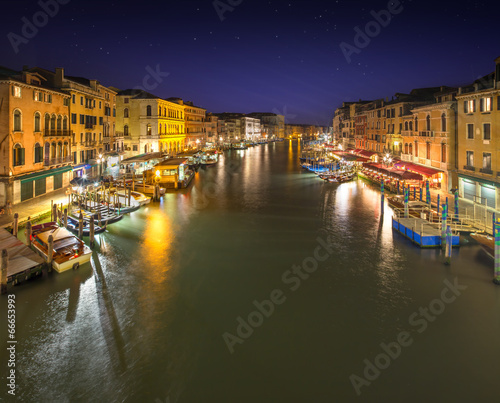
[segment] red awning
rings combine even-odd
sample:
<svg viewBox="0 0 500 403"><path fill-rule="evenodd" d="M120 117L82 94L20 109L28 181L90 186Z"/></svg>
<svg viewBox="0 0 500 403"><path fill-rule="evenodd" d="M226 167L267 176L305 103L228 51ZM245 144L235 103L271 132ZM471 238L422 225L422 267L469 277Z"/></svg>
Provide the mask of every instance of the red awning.
<svg viewBox="0 0 500 403"><path fill-rule="evenodd" d="M394 164L397 167L401 169L410 171L418 173L425 176L432 176L443 172L441 170L429 167L416 164L409 162L401 161Z"/></svg>

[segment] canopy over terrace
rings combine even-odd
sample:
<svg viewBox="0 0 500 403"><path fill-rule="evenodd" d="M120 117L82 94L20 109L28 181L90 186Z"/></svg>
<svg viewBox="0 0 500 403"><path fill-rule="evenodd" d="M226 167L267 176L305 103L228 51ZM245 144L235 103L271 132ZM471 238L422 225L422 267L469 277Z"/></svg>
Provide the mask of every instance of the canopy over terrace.
<svg viewBox="0 0 500 403"><path fill-rule="evenodd" d="M366 163L362 165L367 169L371 169L391 177L398 180L406 180L404 181L415 180L422 181L423 177L419 174L408 171L406 171L399 169L395 166L391 167L383 166L382 164L374 163Z"/></svg>
<svg viewBox="0 0 500 403"><path fill-rule="evenodd" d="M140 174L156 165L167 157L164 153L160 152L156 152L154 153L150 153L142 154L125 159L121 162L120 167L120 173L130 173L135 172L136 174Z"/></svg>
<svg viewBox="0 0 500 403"><path fill-rule="evenodd" d="M419 174L423 176L426 180L430 180L434 187L440 186L441 182L443 179L443 171L435 168L420 165L409 162L402 161L398 161L393 165L399 169Z"/></svg>
<svg viewBox="0 0 500 403"><path fill-rule="evenodd" d="M338 151L333 151L333 154L340 158L344 159L345 161L352 162L359 162L364 163L370 160L368 158L354 155L349 152L340 151L336 150Z"/></svg>

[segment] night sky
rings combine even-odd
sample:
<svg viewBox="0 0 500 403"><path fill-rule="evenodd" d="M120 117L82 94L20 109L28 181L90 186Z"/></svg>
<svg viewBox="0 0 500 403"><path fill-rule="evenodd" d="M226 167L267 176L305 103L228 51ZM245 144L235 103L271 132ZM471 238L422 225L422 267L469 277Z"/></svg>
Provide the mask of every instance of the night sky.
<svg viewBox="0 0 500 403"><path fill-rule="evenodd" d="M142 86L148 68L162 72L159 82L149 80L149 91L161 97L181 97L213 112L239 112L266 111L284 114L288 122L330 125L334 109L344 101L390 97L396 92L409 92L412 88L444 85L455 86L467 84L494 70L494 59L500 55L498 20L500 7L497 2L476 2L404 1L388 25L382 28L359 53L351 53L351 63L347 62L340 46L342 42L354 46L355 26L364 31L367 22L374 21L371 11L387 10L388 1L277 1L223 0L216 2L221 8L232 2L231 11L224 11L222 22L212 0L120 2L61 0L64 4L27 43L18 43L18 54L14 50L8 33L22 35L23 17L31 21L42 8L36 0L2 1L0 20L1 42L0 65L20 70L23 65L44 67L52 70L56 67L64 67L67 75L81 76L123 89Z"/></svg>

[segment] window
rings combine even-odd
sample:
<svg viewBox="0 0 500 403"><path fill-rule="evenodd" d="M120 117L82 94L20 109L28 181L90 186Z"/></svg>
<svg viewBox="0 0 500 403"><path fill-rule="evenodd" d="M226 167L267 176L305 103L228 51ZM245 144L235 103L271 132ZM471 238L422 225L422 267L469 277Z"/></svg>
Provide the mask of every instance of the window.
<svg viewBox="0 0 500 403"><path fill-rule="evenodd" d="M129 98L124 98L124 103L127 104L129 103Z"/></svg>
<svg viewBox="0 0 500 403"><path fill-rule="evenodd" d="M428 143L426 143L426 158L430 160L431 158L431 145L428 141Z"/></svg>
<svg viewBox="0 0 500 403"><path fill-rule="evenodd" d="M68 117L66 116L64 116L63 121L63 131L67 131L68 129Z"/></svg>
<svg viewBox="0 0 500 403"><path fill-rule="evenodd" d="M99 125L101 125L102 127L103 123L103 117L101 117L103 116L99 117Z"/></svg>
<svg viewBox="0 0 500 403"><path fill-rule="evenodd" d="M474 139L474 124L467 124L467 139Z"/></svg>
<svg viewBox="0 0 500 403"><path fill-rule="evenodd" d="M481 98L480 101L480 111L483 112L491 112L492 108L492 98L490 97L486 98Z"/></svg>
<svg viewBox="0 0 500 403"><path fill-rule="evenodd" d="M73 113L72 115L71 113L71 122L72 124L76 124L77 122L77 115Z"/></svg>
<svg viewBox="0 0 500 403"><path fill-rule="evenodd" d="M80 124L85 124L85 115L80 114Z"/></svg>
<svg viewBox="0 0 500 403"><path fill-rule="evenodd" d="M447 148L446 144L442 144L441 149L441 161L444 163L448 162L447 161Z"/></svg>
<svg viewBox="0 0 500 403"><path fill-rule="evenodd" d="M427 115L426 120L426 130L429 131L431 130L431 120L430 115Z"/></svg>
<svg viewBox="0 0 500 403"><path fill-rule="evenodd" d="M52 94L48 94L47 101L48 103L52 103Z"/></svg>
<svg viewBox="0 0 500 403"><path fill-rule="evenodd" d="M116 110L117 109L113 108L113 117L116 117Z"/></svg>
<svg viewBox="0 0 500 403"><path fill-rule="evenodd" d="M21 113L19 110L15 110L14 113L14 131L20 131L22 130L21 123Z"/></svg>
<svg viewBox="0 0 500 403"><path fill-rule="evenodd" d="M474 165L474 152L472 151L466 151L466 165L469 167L473 167Z"/></svg>
<svg viewBox="0 0 500 403"><path fill-rule="evenodd" d="M80 102L82 106L84 103L83 102L84 98L82 96L80 101L82 102Z"/></svg>
<svg viewBox="0 0 500 403"><path fill-rule="evenodd" d="M444 112L441 116L441 131L446 133L447 129L446 114L445 116Z"/></svg>
<svg viewBox="0 0 500 403"><path fill-rule="evenodd" d="M133 145L132 149L134 150L132 151L138 151L138 145Z"/></svg>
<svg viewBox="0 0 500 403"><path fill-rule="evenodd" d="M416 116L415 121L415 131L418 131L418 119Z"/></svg>
<svg viewBox="0 0 500 403"><path fill-rule="evenodd" d="M34 131L36 132L40 132L41 130L41 117L39 113L37 113L39 112L35 113L34 122Z"/></svg>
<svg viewBox="0 0 500 403"><path fill-rule="evenodd" d="M20 98L21 96L21 87L17 86L13 86L13 90L12 92L14 97Z"/></svg>
<svg viewBox="0 0 500 403"><path fill-rule="evenodd" d="M147 135L151 135L152 131L152 128L150 124L147 124L147 128L146 126L147 131Z"/></svg>
<svg viewBox="0 0 500 403"><path fill-rule="evenodd" d="M33 92L33 97L34 101L41 101L41 93L36 91Z"/></svg>
<svg viewBox="0 0 500 403"><path fill-rule="evenodd" d="M129 129L128 125L125 125L124 128L124 136L128 136L129 134Z"/></svg>
<svg viewBox="0 0 500 403"><path fill-rule="evenodd" d="M483 153L483 171L490 172L491 172L491 153Z"/></svg>
<svg viewBox="0 0 500 403"><path fill-rule="evenodd" d="M43 161L43 149L38 142L35 144L34 153L34 163L39 163Z"/></svg>
<svg viewBox="0 0 500 403"><path fill-rule="evenodd" d="M483 140L491 140L491 124L489 123L484 123L483 126Z"/></svg>
<svg viewBox="0 0 500 403"><path fill-rule="evenodd" d="M72 97L72 103L75 104L75 94L73 94Z"/></svg>
<svg viewBox="0 0 500 403"><path fill-rule="evenodd" d="M129 116L129 110L130 109L126 108L124 110L124 118L128 118Z"/></svg>
<svg viewBox="0 0 500 403"><path fill-rule="evenodd" d="M475 100L467 100L469 101L464 101L464 112L467 113L472 113L476 111L476 105Z"/></svg>
<svg viewBox="0 0 500 403"><path fill-rule="evenodd" d="M146 116L151 116L151 107L149 104L146 109Z"/></svg>
<svg viewBox="0 0 500 403"><path fill-rule="evenodd" d="M19 166L24 165L25 150L20 144L16 144L14 147L13 152L13 166Z"/></svg>

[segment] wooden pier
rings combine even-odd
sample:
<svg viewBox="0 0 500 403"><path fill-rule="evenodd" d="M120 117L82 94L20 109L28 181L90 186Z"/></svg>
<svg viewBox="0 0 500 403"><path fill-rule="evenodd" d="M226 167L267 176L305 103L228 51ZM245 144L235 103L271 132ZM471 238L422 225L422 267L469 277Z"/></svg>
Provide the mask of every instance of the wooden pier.
<svg viewBox="0 0 500 403"><path fill-rule="evenodd" d="M32 277L41 275L45 263L44 259L6 230L0 227L0 248L3 257L5 249L8 258L2 260L1 275L2 273L2 293L6 292L6 287L8 283L14 285L22 281L25 281Z"/></svg>
<svg viewBox="0 0 500 403"><path fill-rule="evenodd" d="M421 248L438 248L442 246L441 230L434 224L422 218L408 218L393 216L392 219L392 228L410 240ZM459 235L452 235L452 247L459 247Z"/></svg>

